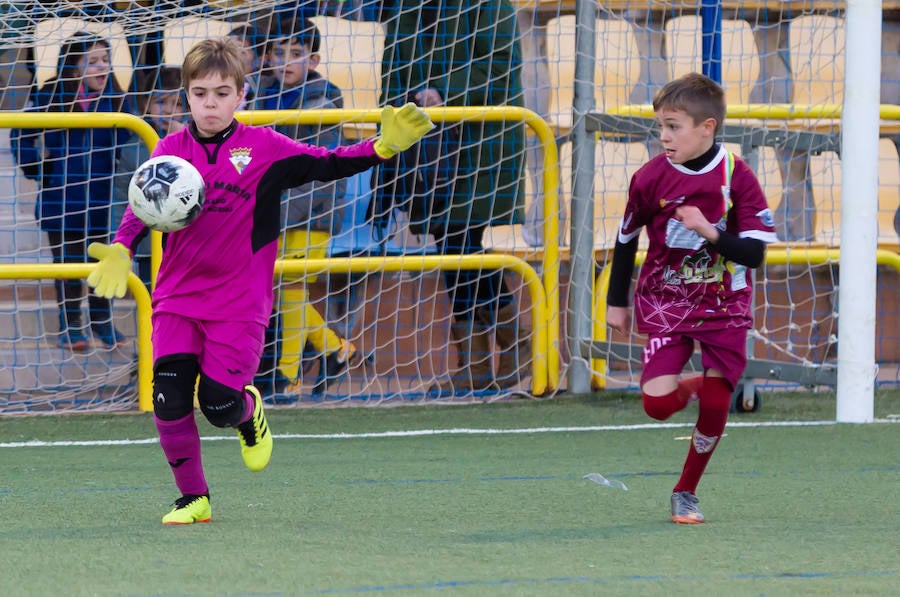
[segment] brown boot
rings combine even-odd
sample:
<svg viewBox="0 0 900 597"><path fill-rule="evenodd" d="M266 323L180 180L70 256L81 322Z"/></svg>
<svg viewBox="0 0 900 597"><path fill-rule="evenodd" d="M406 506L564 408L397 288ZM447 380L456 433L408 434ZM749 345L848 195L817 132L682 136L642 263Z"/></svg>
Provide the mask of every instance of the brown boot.
<svg viewBox="0 0 900 597"><path fill-rule="evenodd" d="M521 324L515 305L509 304L499 309L496 315L495 337L499 353L496 381L500 388L507 389L515 386L531 376L531 345L530 341L531 329ZM489 326L493 324L488 311L480 310L479 317L483 324Z"/></svg>
<svg viewBox="0 0 900 597"><path fill-rule="evenodd" d="M441 383L436 390L441 394L451 395L457 392L490 390L497 389L493 373L493 359L490 340L490 328L479 321L472 322L454 323L450 328L452 339L457 349L459 368L454 372L449 380Z"/></svg>

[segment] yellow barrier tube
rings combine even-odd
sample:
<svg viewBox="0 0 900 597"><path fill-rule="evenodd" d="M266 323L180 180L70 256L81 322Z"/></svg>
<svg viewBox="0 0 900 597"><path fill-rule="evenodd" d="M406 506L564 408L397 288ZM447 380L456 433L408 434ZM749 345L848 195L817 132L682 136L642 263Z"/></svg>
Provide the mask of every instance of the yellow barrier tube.
<svg viewBox="0 0 900 597"><path fill-rule="evenodd" d="M151 315L151 299L148 291L137 275L132 272L128 278L128 287L136 303L138 378L138 405L142 411L152 411L152 374ZM96 263L74 264L57 264L8 264L0 265L0 279L86 279L96 267Z"/></svg>
<svg viewBox="0 0 900 597"><path fill-rule="evenodd" d="M842 115L842 104L820 104L816 105L798 104L736 104L727 106L725 118L767 119L780 120L803 119L840 119ZM651 104L633 104L620 106L610 109L606 113L611 115L653 118L654 112ZM882 104L879 110L879 118L887 120L900 120L900 105Z"/></svg>
<svg viewBox="0 0 900 597"><path fill-rule="evenodd" d="M300 275L317 274L325 272L354 273L373 272L393 272L432 269L450 270L455 269L503 268L514 272L521 276L530 294L532 305L533 320L547 321L547 302L540 277L530 265L516 257L504 254L476 254L453 257L451 261L444 256L435 255L425 256L369 257L281 260L276 261L275 273ZM532 391L535 396L543 396L548 390L548 369L549 363L547 326L535 326L535 336L532 346Z"/></svg>
<svg viewBox="0 0 900 597"><path fill-rule="evenodd" d="M534 112L519 107L462 107L458 108L431 108L426 110L435 121L490 121L513 120L520 121L531 127L544 146L545 168L543 180L545 213L550 215L544 222L545 249L543 255L543 292L536 293L532 283L541 280L530 266L515 257L498 255L497 267L505 267L522 275L531 295L534 312L535 340L533 344L534 369L532 383L536 396L559 386L559 289L558 158L554 136L547 123ZM118 113L87 113L0 113L0 128L127 128L135 132L152 152L160 139L150 125L136 116ZM366 110L254 111L237 113L237 119L250 124L380 122L379 110ZM144 301L138 291L133 291L138 307L138 318L146 317L146 341L142 340L141 325L139 321L139 405L145 410L152 408L152 348L149 341L150 303L146 294L146 310L140 306ZM434 256L426 259L444 260L448 263L428 262L431 268L453 269L470 264L468 256L451 258ZM153 279L155 280L161 258L161 234L155 231L151 233ZM394 271L381 266L383 258L367 258L365 269L344 270L340 265L333 271ZM33 272L44 272L43 267L93 267L93 264L39 264L22 266ZM475 255L473 264L491 268L495 262L486 255ZM132 276L140 284L139 280L132 274L129 279L129 289L133 286ZM64 271L62 277L81 277ZM333 265L343 260L322 260ZM407 257L407 266L416 259ZM10 275L20 275L12 269Z"/></svg>
<svg viewBox="0 0 900 597"><path fill-rule="evenodd" d="M768 265L807 264L840 264L840 251L836 248L815 249L788 247L784 249L767 250L765 262ZM607 341L606 310L605 298L608 288L610 267L606 265L595 280L593 308L593 341ZM605 389L606 361L602 359L592 359L592 389ZM880 249L876 251L876 264L891 267L900 275L900 254L888 250ZM646 251L641 251L636 255L635 264L640 266L646 258Z"/></svg>
<svg viewBox="0 0 900 597"><path fill-rule="evenodd" d="M537 320L534 327L538 327L538 321L546 322L548 378L549 386L554 389L559 387L560 366L559 359L560 340L559 335L559 277L560 265L558 208L559 158L554 135L548 124L533 111L518 107L445 107L424 109L434 122L493 121L522 121L533 130L542 144L544 155L544 168L543 185L545 218L543 223L544 247L542 266L544 291L547 299L548 320ZM381 109L321 109L317 110L271 110L238 112L235 117L243 123L254 125L312 124L380 123Z"/></svg>
<svg viewBox="0 0 900 597"><path fill-rule="evenodd" d="M123 113L108 113L100 112L80 113L58 112L0 112L0 128L18 129L23 128L45 129L64 128L125 128L135 132L152 152L159 140L158 136L152 127L142 119L134 115Z"/></svg>

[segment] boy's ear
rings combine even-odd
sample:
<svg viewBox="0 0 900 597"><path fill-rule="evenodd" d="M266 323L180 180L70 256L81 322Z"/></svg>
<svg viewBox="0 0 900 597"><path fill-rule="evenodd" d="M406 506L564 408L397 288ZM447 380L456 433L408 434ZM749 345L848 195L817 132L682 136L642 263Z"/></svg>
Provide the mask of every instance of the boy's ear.
<svg viewBox="0 0 900 597"><path fill-rule="evenodd" d="M320 62L320 55L317 53L312 53L309 57L308 62L308 66L310 70L315 70Z"/></svg>

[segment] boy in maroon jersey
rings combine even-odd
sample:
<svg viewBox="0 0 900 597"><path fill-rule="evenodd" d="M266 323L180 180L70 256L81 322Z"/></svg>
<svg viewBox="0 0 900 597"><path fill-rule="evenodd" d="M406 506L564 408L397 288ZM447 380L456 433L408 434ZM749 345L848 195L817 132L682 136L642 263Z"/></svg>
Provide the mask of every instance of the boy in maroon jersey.
<svg viewBox="0 0 900 597"><path fill-rule="evenodd" d="M644 411L656 420L665 420L694 400L699 401L699 411L683 471L671 495L672 520L677 523L695 524L704 522L694 491L726 425L733 390L746 367L746 334L751 325L752 280L750 271L763 263L767 243L776 241L772 215L758 181L747 164L726 150L715 138L726 113L724 92L718 84L703 75L692 73L666 84L655 97L653 106L664 151L639 169L631 180L628 201L613 254L607 304L607 322L615 331L629 332L629 291L641 227L646 229L650 243L633 298L638 332L649 336L644 350L641 386ZM695 341L700 345L704 374L679 381L679 375L694 351Z"/></svg>

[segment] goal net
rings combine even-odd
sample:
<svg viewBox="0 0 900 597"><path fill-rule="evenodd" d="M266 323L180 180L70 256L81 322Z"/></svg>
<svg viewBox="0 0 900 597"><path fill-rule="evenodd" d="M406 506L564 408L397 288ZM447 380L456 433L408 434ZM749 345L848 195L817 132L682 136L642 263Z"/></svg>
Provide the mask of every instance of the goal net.
<svg viewBox="0 0 900 597"><path fill-rule="evenodd" d="M548 281L544 291L560 293L563 314L549 314L562 339L548 349L559 352L563 368L573 359L586 359L607 388L635 387L640 373L640 336L612 338L636 350L602 364L584 354L570 355L566 339L568 273L572 266L566 245L588 229L585 222L570 223L567 213L578 176L593 180L593 262L599 274L607 264L631 174L658 149L651 122L642 117L599 124L594 164L574 166L571 140L577 47L576 2L503 1L377 2L362 0L295 2L0 2L0 109L13 112L33 107L34 93L57 75L61 49L74 33L86 30L108 41L113 77L135 112L165 133L184 125L186 109L172 74L194 42L232 34L247 47L247 110L299 107L284 67L291 49L282 42L308 17L320 33L315 71L340 91L340 99L327 95L324 107L375 109L385 104L524 106L545 119L558 139L560 210L555 215L544 210L545 153L536 132L518 121L447 123L417 149L381 168L338 183L285 194L285 206L327 206L316 217L327 222L329 237L307 236L311 256L345 257L502 253L525 259L543 275L543 221L558 216L563 246L560 279ZM488 400L531 393L531 356L537 326L530 295L520 275L493 269L446 271L436 267L404 271L276 277L276 302L256 383L278 404L366 404ZM61 287L52 280L0 279L0 413L135 409L137 399L134 301L114 300L110 310L88 301L86 287ZM729 104L840 104L843 96L843 5L813 2L785 10L738 2L722 4L720 69ZM840 246L840 159L836 121L827 117L788 122L780 117L735 120L727 144L754 166L776 215L781 252ZM627 1L597 5L594 111L606 114L628 104L647 104L665 81L702 67L702 22L697 5ZM811 368L834 362L837 347L837 265L835 261L791 259L759 269L752 354L762 359ZM13 127L0 130L0 264L51 263L73 253L39 216L49 182L22 165ZM52 163L89 172L108 232L114 231L125 205L124 184L148 151L137 139L31 131L32 136L67 141L63 156L44 145L45 170ZM900 185L900 157L887 134L879 146L879 241L882 248L898 249L894 221ZM896 309L891 299L897 273L885 266L880 271L878 357L884 383L894 383ZM287 134L320 144L350 143L377 133L376 125L349 119L339 124L275 124ZM885 70L884 103L900 102L896 65ZM345 369L334 353L336 336L352 343L356 351ZM139 247L135 272L150 283L149 245ZM783 138L759 145L753 127L785 130ZM900 29L884 23L884 48L897 48ZM317 231L307 215L285 223L294 231ZM89 208L72 204L66 211L84 223ZM281 246L290 259L297 237L283 234ZM307 299L332 335L302 306ZM158 116L172 96L170 120ZM767 385L782 387L798 382L769 379ZM74 232L97 234L83 223Z"/></svg>

